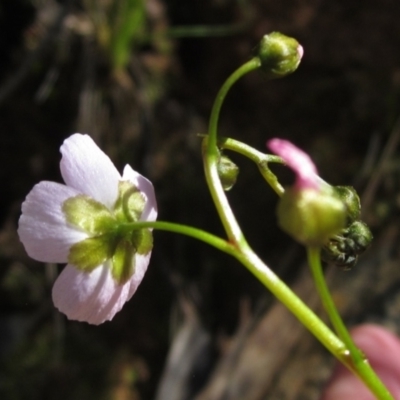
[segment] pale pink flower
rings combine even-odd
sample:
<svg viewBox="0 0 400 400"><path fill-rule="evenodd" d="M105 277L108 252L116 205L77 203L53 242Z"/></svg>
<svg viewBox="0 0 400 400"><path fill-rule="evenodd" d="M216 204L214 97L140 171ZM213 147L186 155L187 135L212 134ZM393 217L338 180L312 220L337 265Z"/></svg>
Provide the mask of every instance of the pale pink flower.
<svg viewBox="0 0 400 400"><path fill-rule="evenodd" d="M302 189L318 189L320 186L320 179L317 175L317 170L309 155L287 140L275 138L267 141L267 146L276 154L281 157L290 168L295 172L297 179L296 178L295 188Z"/></svg>
<svg viewBox="0 0 400 400"><path fill-rule="evenodd" d="M157 208L154 190L151 182L127 165L125 166L122 177L117 170L108 156L102 152L88 135L74 134L65 140L60 150L62 154L60 168L65 184L43 181L34 186L22 206L22 213L19 223L18 234L29 256L41 262L58 263L67 263L71 246L90 237L90 234L68 223L62 207L66 200L81 195L85 195L104 205L111 210L119 196L118 187L120 181L128 181L138 189L145 200L144 208L139 220L146 221L155 221L157 216ZM151 253L134 255L131 261L135 263L134 273L125 283L119 284L111 275L111 263L110 259L89 272L85 272L73 265L67 264L54 284L52 292L53 301L56 307L70 319L86 322L97 325L111 319L134 294L146 271Z"/></svg>

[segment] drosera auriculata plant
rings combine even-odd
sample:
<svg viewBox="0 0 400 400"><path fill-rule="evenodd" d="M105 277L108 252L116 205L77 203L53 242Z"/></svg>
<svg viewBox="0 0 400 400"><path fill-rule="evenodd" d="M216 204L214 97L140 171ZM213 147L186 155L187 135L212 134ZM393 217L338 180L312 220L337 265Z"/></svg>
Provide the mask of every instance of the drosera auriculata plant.
<svg viewBox="0 0 400 400"><path fill-rule="evenodd" d="M288 308L309 331L340 361L363 381L379 400L393 400L392 396L371 368L364 355L355 345L336 309L322 272L321 255L325 261L332 262L345 269L353 267L358 257L368 246L372 239L371 231L361 219L359 197L353 188L346 186L331 186L318 176L316 167L309 156L290 142L282 139L270 139L267 145L274 154L266 154L234 139L218 137L218 123L221 107L232 85L247 73L259 69L270 79L281 78L296 71L304 52L302 46L294 39L273 31L262 38L251 59L231 74L219 90L212 108L207 135L203 135L202 150L206 180L216 208L226 233L226 239L193 227L171 222L156 221L158 209L152 183L127 165L121 177L109 158L102 152L88 135L75 134L66 139L61 148L61 172L66 185L52 182L40 182L31 191L23 204L18 233L29 256L43 262L68 263L53 286L53 299L55 306L69 318L97 325L111 319L133 295L141 281L149 263L153 241L153 230L163 230L186 235L204 242L234 257L244 266L280 301ZM335 332L330 329L257 255L248 243L236 219L225 192L236 183L238 169L226 155L226 151L233 151L246 157L255 163L266 182L280 197L277 213L280 227L306 247L309 263L316 287ZM295 184L285 190L268 167L270 163L285 164L296 172Z"/></svg>

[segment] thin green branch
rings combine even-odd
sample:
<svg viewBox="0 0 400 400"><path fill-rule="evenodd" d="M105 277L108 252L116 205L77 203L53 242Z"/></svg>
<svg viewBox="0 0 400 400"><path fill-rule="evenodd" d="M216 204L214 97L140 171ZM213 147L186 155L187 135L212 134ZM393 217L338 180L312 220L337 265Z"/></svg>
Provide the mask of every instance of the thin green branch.
<svg viewBox="0 0 400 400"><path fill-rule="evenodd" d="M231 209L218 175L217 166L219 151L217 147L217 130L220 111L224 100L229 90L238 79L247 73L260 67L260 60L257 58L253 58L235 71L231 75L224 83L217 95L213 106L210 118L208 137L204 139L205 143L204 154L204 165L206 178L215 206L223 224L229 240L235 243L246 243L240 228Z"/></svg>
<svg viewBox="0 0 400 400"><path fill-rule="evenodd" d="M320 248L310 247L307 250L309 264L318 291L325 309L334 328L348 350L348 357L345 357L343 364L358 376L378 399L383 400L393 400L392 396L372 369L363 353L356 346L340 316L334 303L325 279L323 273L320 255Z"/></svg>
<svg viewBox="0 0 400 400"><path fill-rule="evenodd" d="M232 151L239 153L253 161L258 167L260 172L264 178L271 187L278 195L278 196L282 196L284 192L284 188L282 186L279 182L276 176L270 169L268 163L274 163L285 164L281 157L273 155L263 153L244 143L230 138L222 138L218 140L218 144L220 148Z"/></svg>
<svg viewBox="0 0 400 400"><path fill-rule="evenodd" d="M135 229L151 228L154 229L168 231L188 236L199 240L206 243L215 248L223 252L234 256L236 253L236 248L229 242L215 235L203 230L189 226L174 223L159 221L137 221L139 222L125 223L119 227L120 230L129 231Z"/></svg>

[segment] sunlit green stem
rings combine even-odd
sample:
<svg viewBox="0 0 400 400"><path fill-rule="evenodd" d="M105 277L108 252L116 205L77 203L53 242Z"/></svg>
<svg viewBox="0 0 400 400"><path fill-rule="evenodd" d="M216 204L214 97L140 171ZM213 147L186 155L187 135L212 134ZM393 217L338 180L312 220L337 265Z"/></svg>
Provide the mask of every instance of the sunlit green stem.
<svg viewBox="0 0 400 400"><path fill-rule="evenodd" d="M260 62L259 58L254 58L234 72L223 85L218 93L212 109L210 120L208 135L203 141L204 163L206 178L213 199L229 240L235 249L230 253L251 271L272 293L277 299L281 301L326 348L346 366L357 374L380 400L394 400L381 382L357 348L353 344L349 347L332 332L258 257L249 246L241 230L231 209L218 175L217 165L219 154L219 150L217 146L217 130L218 120L222 104L231 86L241 77L247 73L260 67ZM272 186L278 194L282 195L283 191L274 175L269 170L267 165L268 159L264 160L265 165L260 162L260 154L245 145L239 144L232 141L225 146L231 146L231 150L237 151L256 161L267 182L272 182ZM355 348L358 354L355 360L350 354L350 349L353 353ZM346 343L349 336L347 332Z"/></svg>
<svg viewBox="0 0 400 400"><path fill-rule="evenodd" d="M268 163L274 163L285 164L281 157L273 155L263 153L244 143L230 138L222 138L218 140L218 144L220 148L229 150L234 151L243 155L253 161L258 167L262 175L267 182L276 193L281 197L284 192L284 188L282 187L274 173L269 169Z"/></svg>
<svg viewBox="0 0 400 400"><path fill-rule="evenodd" d="M200 240L221 251L234 256L236 253L236 248L229 242L221 238L206 231L189 226L174 223L159 221L137 221L139 222L125 223L120 225L118 230L125 231L130 231L135 229L150 228L178 233Z"/></svg>
<svg viewBox="0 0 400 400"><path fill-rule="evenodd" d="M358 355L356 359L350 356L349 347L341 340L292 292L290 288L277 277L259 258L247 244L244 245L239 248L221 238L202 230L184 225L160 221L156 222L140 222L124 223L119 229L126 230L149 228L168 231L185 235L202 241L234 257L244 265L277 299L281 301L318 340L340 361L359 376L376 396L381 400L394 400L371 368L359 350L353 345ZM312 250L310 252L313 264L315 255Z"/></svg>
<svg viewBox="0 0 400 400"><path fill-rule="evenodd" d="M265 287L269 289L274 296L287 307L306 328L336 357L342 362L345 362L348 351L345 345L297 295L269 268L263 262L254 252L252 249L246 246L234 255Z"/></svg>
<svg viewBox="0 0 400 400"><path fill-rule="evenodd" d="M283 304L296 315L299 320L339 359L344 363L347 352L346 347L308 307L264 264L252 250L245 239L231 209L228 201L219 179L217 171L217 163L219 152L217 145L217 124L222 103L230 87L243 75L259 67L259 59L253 59L241 67L230 76L219 91L212 110L208 135L204 140L205 171L208 184L217 209L231 243L235 244L237 250L233 255L249 269ZM257 162L262 159L261 154L254 151L248 146L229 141L227 145L245 154Z"/></svg>
<svg viewBox="0 0 400 400"><path fill-rule="evenodd" d="M125 223L120 226L121 230L127 231L146 228L150 228L168 231L185 235L202 241L234 257L249 269L260 281L264 285L290 310L294 313L301 322L341 361L345 363L346 355L348 352L342 341L307 307L290 289L287 285L280 280L259 258L247 244L244 245L239 248L221 238L202 230L188 226L172 223L159 221L155 222L139 221L137 222Z"/></svg>
<svg viewBox="0 0 400 400"><path fill-rule="evenodd" d="M224 83L217 95L211 113L209 127L208 136L205 140L206 144L204 151L204 165L206 178L214 202L218 213L224 226L225 230L230 241L237 244L245 242L242 232L230 207L218 175L217 165L219 154L217 146L217 129L219 116L222 104L231 86L241 77L247 73L260 67L260 60L257 58L253 58L235 71Z"/></svg>
<svg viewBox="0 0 400 400"><path fill-rule="evenodd" d="M319 248L309 247L307 250L309 263L315 283L325 309L335 330L347 348L349 353L347 358L344 363L348 368L358 375L376 396L380 399L392 399L392 397L370 366L362 352L357 348L352 339L336 308L325 280L322 268Z"/></svg>
<svg viewBox="0 0 400 400"><path fill-rule="evenodd" d="M307 250L308 260L315 283L325 309L330 319L335 330L339 336L347 346L352 354L358 356L356 347L351 337L338 312L328 289L323 273L320 258L320 249L316 247L309 247Z"/></svg>

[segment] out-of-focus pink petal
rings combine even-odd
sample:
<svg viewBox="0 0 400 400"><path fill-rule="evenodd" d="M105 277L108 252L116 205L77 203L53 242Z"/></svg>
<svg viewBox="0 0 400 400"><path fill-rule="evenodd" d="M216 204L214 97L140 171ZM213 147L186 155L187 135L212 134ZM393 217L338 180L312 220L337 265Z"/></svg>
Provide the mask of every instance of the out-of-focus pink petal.
<svg viewBox="0 0 400 400"><path fill-rule="evenodd" d="M300 60L303 57L304 53L304 49L299 43L297 50Z"/></svg>
<svg viewBox="0 0 400 400"><path fill-rule="evenodd" d="M151 182L146 178L137 172L132 169L129 165L126 165L123 172L122 180L126 180L129 181L139 189L146 199L146 203L145 207L141 216L141 220L148 221L155 221L157 217L157 206L154 188Z"/></svg>
<svg viewBox="0 0 400 400"><path fill-rule="evenodd" d="M267 146L276 154L282 158L285 162L297 175L296 187L303 189L308 188L317 189L319 188L319 184L316 167L311 159L307 154L287 140L275 138L267 141Z"/></svg>
<svg viewBox="0 0 400 400"><path fill-rule="evenodd" d="M400 340L390 332L379 326L367 324L353 329L351 333L356 344L366 355L372 367L387 387L395 399L400 399ZM344 400L374 400L375 397L364 384L362 381L340 364L321 398L324 400L335 400L339 399Z"/></svg>
<svg viewBox="0 0 400 400"><path fill-rule="evenodd" d="M118 193L118 181L122 178L110 159L96 144L90 136L76 133L65 140L60 150L62 154L62 158L60 164L61 173L66 184L71 187L77 189L80 193L85 194L102 203L111 209L117 199Z"/></svg>
<svg viewBox="0 0 400 400"><path fill-rule="evenodd" d="M136 255L136 264L135 273L127 283L120 285L114 280L111 274L111 266L109 261L89 273L80 271L73 266L68 264L61 273L54 284L52 292L54 305L71 320L87 322L91 324L98 325L112 318L133 295L142 280L147 268L150 256L150 253L145 256Z"/></svg>
<svg viewBox="0 0 400 400"><path fill-rule="evenodd" d="M67 262L67 258L71 245L86 238L87 234L76 230L69 226L65 220L65 216L61 208L63 203L66 199L77 195L79 193L75 189L53 182L42 181L33 188L22 205L22 213L19 222L18 234L29 256L39 261L61 263Z"/></svg>

